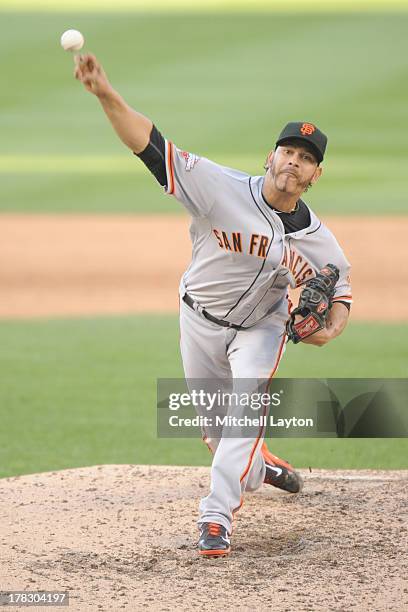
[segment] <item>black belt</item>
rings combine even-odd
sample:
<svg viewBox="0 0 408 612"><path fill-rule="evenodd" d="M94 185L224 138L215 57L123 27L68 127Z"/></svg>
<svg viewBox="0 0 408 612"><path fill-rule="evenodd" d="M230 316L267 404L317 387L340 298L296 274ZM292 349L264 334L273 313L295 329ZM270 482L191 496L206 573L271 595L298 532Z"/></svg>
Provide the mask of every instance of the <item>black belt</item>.
<svg viewBox="0 0 408 612"><path fill-rule="evenodd" d="M224 327L232 328L238 330L242 330L249 329L221 319L215 317L210 314L194 300L189 294L185 293L182 299L190 308L201 313L206 319L214 323Z"/></svg>

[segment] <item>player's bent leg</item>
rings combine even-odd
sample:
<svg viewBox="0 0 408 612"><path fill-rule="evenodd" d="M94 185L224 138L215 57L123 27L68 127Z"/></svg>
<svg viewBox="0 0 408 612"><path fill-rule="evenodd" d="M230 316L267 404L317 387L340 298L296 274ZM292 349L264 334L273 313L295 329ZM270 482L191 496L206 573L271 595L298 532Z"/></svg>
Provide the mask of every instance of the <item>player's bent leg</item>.
<svg viewBox="0 0 408 612"><path fill-rule="evenodd" d="M231 346L232 351L230 359L231 366L235 377L262 378L271 380L276 372L285 349L286 339L281 325L274 320L266 319L250 331L239 333ZM291 493L297 493L301 491L303 485L303 481L300 475L287 461L280 458L270 452L264 441L259 450L263 460L264 471L260 473L255 462L248 477L246 491L255 491L263 482Z"/></svg>

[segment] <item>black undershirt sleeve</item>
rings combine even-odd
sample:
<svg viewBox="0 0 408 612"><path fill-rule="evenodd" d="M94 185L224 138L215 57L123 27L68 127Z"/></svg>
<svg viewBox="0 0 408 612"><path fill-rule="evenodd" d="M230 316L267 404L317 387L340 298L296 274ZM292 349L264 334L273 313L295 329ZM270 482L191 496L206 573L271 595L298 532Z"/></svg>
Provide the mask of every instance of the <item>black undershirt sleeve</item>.
<svg viewBox="0 0 408 612"><path fill-rule="evenodd" d="M155 177L160 184L167 187L167 182L165 158L165 139L153 124L149 142L145 149L140 153L136 154Z"/></svg>

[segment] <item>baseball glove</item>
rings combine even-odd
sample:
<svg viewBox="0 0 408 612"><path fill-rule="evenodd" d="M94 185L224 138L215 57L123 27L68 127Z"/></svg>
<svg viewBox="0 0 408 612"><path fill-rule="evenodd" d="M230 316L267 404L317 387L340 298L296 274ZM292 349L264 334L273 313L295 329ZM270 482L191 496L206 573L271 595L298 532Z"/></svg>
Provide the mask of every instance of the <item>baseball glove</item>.
<svg viewBox="0 0 408 612"><path fill-rule="evenodd" d="M286 331L289 340L296 344L320 330L325 328L327 316L332 305L332 299L336 284L339 278L339 270L334 264L327 264L316 276L305 283L305 286L300 295L298 307L292 311L286 325ZM299 322L294 320L299 316L303 317Z"/></svg>

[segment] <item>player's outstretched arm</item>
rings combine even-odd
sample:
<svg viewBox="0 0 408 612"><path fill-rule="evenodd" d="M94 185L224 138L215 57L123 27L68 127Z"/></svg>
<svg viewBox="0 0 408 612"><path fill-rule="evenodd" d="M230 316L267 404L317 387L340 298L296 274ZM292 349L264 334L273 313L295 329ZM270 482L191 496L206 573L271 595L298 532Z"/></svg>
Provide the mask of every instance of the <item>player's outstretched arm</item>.
<svg viewBox="0 0 408 612"><path fill-rule="evenodd" d="M131 108L111 85L101 65L94 55L90 54L74 56L75 66L74 74L75 78L82 82L86 89L98 98L108 118L119 137L133 152L138 153L142 152L148 144L153 125L151 120Z"/></svg>
<svg viewBox="0 0 408 612"><path fill-rule="evenodd" d="M334 303L327 317L326 323L326 327L302 340L303 343L318 346L322 346L342 333L347 324L349 316L349 310L345 305L340 302L338 303Z"/></svg>

